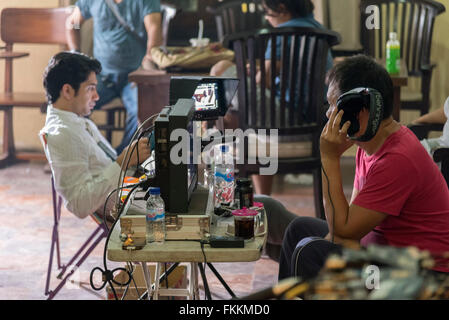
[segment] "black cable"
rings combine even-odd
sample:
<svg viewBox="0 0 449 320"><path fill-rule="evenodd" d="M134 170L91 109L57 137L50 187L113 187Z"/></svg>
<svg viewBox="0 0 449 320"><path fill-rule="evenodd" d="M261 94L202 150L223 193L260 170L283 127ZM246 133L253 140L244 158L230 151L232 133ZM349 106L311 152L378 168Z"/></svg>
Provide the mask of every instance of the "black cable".
<svg viewBox="0 0 449 320"><path fill-rule="evenodd" d="M135 281L134 276L135 269L132 265L132 263L128 262L126 263L130 271L132 276L132 282L134 283L134 287L135 287L137 294L137 298L139 295L139 293L137 285ZM129 286L132 284L130 282L126 287L121 298L121 300L123 300L125 299L127 294L129 290Z"/></svg>
<svg viewBox="0 0 449 320"><path fill-rule="evenodd" d="M143 167L144 171L148 165L156 161L154 159L150 161Z"/></svg>
<svg viewBox="0 0 449 320"><path fill-rule="evenodd" d="M130 282L134 279L131 272L121 267L110 270L107 267L107 261L106 257L107 253L107 246L109 242L110 237L114 228L129 200L131 195L143 182L130 186L126 186L131 189L118 213L117 217L113 223L110 230L107 225L105 216L106 205L111 195L115 192L125 188L122 181L122 186L121 186L110 192L105 203L104 207L103 220L107 230L108 230L108 233L104 248L103 259L104 270L99 267L94 268L91 272L90 277L90 284L93 289L97 291L101 290L108 284L109 284L116 300L118 300L117 294L112 283L114 283L120 286L129 286ZM139 161L138 147L138 143L143 134L154 128L154 125L153 125L146 129L141 132L128 157L125 170L124 169L125 174L128 169L129 163L132 155L137 145L137 158ZM114 280L113 274L117 271L123 271L127 273L129 277L125 283L121 283ZM100 287L96 287L93 282L93 275L97 270L101 272L102 276L103 283ZM120 178L123 171L122 168L123 162L121 165ZM117 208L119 208L120 196L118 199ZM137 285L136 288L137 291Z"/></svg>
<svg viewBox="0 0 449 320"><path fill-rule="evenodd" d="M107 197L105 203L103 207L103 222L108 232L110 231L107 225L106 214L106 207L109 200L112 194L113 194L119 190L122 189L131 187L129 186L123 186L119 188L117 188L115 189L110 192Z"/></svg>
<svg viewBox="0 0 449 320"><path fill-rule="evenodd" d="M107 236L104 248L103 256L103 260L104 270L99 267L95 267L91 272L90 277L90 284L92 288L97 291L101 290L108 284L109 284L116 300L118 300L117 294L112 283L121 286L127 286L131 281L132 275L126 268L120 267L110 270L107 267L107 248L112 232L111 232L114 228L125 208L129 200L132 193L139 187L141 183L139 183L132 186L132 188L126 198L120 210L116 219L112 225L110 230ZM115 280L113 274L118 271L122 271L127 273L129 278L123 284ZM98 287L94 285L93 280L93 276L96 271L100 271L102 275L102 285Z"/></svg>
<svg viewBox="0 0 449 320"><path fill-rule="evenodd" d="M154 126L150 126L150 127L143 131L139 133L139 134L136 140L133 141L137 141L133 146L127 160L124 170L121 170L120 175L122 171L123 172L124 172L126 176L127 169L128 170L131 157L135 149L136 150L137 148L137 156L139 161L139 157L138 144L141 138L143 137L144 133L150 130L153 130Z"/></svg>
<svg viewBox="0 0 449 320"><path fill-rule="evenodd" d="M331 242L334 243L334 239L335 221L335 208L332 199L330 191L330 184L329 179L325 170L321 162L321 167L325 177L327 181L328 191L328 195L332 208L332 229Z"/></svg>

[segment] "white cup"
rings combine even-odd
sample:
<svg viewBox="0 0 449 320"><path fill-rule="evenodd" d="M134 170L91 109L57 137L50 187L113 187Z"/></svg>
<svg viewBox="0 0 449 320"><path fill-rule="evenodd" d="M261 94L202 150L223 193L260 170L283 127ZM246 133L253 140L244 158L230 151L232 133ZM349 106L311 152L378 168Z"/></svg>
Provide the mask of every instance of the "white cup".
<svg viewBox="0 0 449 320"><path fill-rule="evenodd" d="M208 38L200 38L202 39L196 38L191 38L189 41L193 47L204 47L208 45L210 41L210 39Z"/></svg>

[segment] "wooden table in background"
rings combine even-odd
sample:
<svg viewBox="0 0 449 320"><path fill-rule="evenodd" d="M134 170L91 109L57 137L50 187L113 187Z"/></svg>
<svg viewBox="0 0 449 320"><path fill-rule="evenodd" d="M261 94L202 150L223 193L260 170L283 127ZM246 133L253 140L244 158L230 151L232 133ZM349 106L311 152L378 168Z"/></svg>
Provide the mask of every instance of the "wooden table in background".
<svg viewBox="0 0 449 320"><path fill-rule="evenodd" d="M141 70L139 69L129 74L128 78L130 82L136 82L138 89L138 118L140 122L142 122L152 115L161 111L163 107L167 106L169 102L169 93L170 79L173 74L168 73L162 70Z"/></svg>
<svg viewBox="0 0 449 320"><path fill-rule="evenodd" d="M129 74L128 78L129 82L136 82L138 89L138 118L140 122L142 122L149 117L161 111L164 107L169 105L169 98L170 80L172 76L206 76L207 74L198 72L182 73L172 73L162 70L147 70L139 69Z"/></svg>

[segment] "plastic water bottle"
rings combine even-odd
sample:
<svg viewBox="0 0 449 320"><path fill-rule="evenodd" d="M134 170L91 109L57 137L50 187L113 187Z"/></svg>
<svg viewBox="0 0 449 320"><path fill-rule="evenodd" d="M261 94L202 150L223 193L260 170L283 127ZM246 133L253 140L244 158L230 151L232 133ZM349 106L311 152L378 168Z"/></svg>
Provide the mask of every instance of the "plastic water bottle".
<svg viewBox="0 0 449 320"><path fill-rule="evenodd" d="M233 157L229 150L229 146L225 145L221 145L217 153L214 158L214 192L215 206L216 208L223 204L224 205L232 205L234 197L234 168Z"/></svg>
<svg viewBox="0 0 449 320"><path fill-rule="evenodd" d="M394 32L390 32L389 35L389 40L387 41L386 48L386 69L388 73L393 74L398 74L400 70L400 43L397 38L397 34Z"/></svg>
<svg viewBox="0 0 449 320"><path fill-rule="evenodd" d="M147 201L146 229L147 243L153 242L160 243L164 243L166 235L165 218L165 207L164 202L160 195L160 187L152 187L149 190L150 195Z"/></svg>

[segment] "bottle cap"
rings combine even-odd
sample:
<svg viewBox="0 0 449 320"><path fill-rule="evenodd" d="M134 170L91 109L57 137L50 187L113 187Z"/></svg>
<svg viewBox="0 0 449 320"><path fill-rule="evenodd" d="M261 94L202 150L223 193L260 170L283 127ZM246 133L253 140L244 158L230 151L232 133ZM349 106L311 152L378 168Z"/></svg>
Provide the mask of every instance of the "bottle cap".
<svg viewBox="0 0 449 320"><path fill-rule="evenodd" d="M393 40L397 40L397 33L395 32L390 32L389 34L389 38Z"/></svg>
<svg viewBox="0 0 449 320"><path fill-rule="evenodd" d="M149 192L150 195L160 195L160 188L158 187L150 187Z"/></svg>
<svg viewBox="0 0 449 320"><path fill-rule="evenodd" d="M229 150L229 146L227 145L222 145L220 148L221 152L228 152Z"/></svg>
<svg viewBox="0 0 449 320"><path fill-rule="evenodd" d="M232 211L232 215L237 216L255 216L259 213L255 210L249 209L245 207L243 209L239 209L235 210Z"/></svg>
<svg viewBox="0 0 449 320"><path fill-rule="evenodd" d="M263 203L259 202L254 202L253 205L253 207L263 208L264 207Z"/></svg>
<svg viewBox="0 0 449 320"><path fill-rule="evenodd" d="M237 185L241 186L245 185L250 186L251 184L251 180L247 178L239 178L239 180L238 178L236 182L237 184Z"/></svg>

